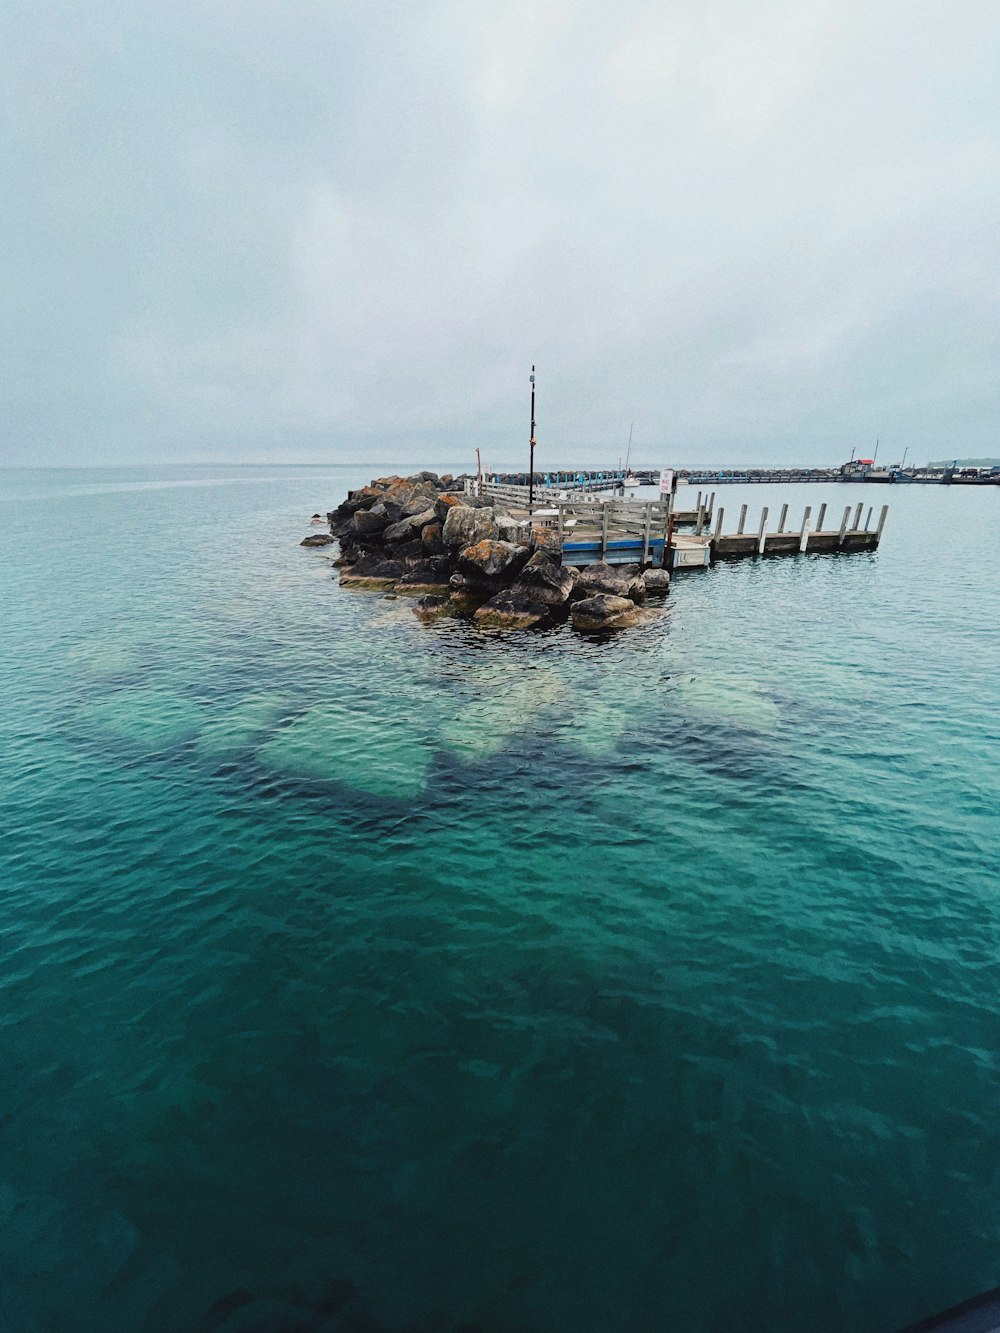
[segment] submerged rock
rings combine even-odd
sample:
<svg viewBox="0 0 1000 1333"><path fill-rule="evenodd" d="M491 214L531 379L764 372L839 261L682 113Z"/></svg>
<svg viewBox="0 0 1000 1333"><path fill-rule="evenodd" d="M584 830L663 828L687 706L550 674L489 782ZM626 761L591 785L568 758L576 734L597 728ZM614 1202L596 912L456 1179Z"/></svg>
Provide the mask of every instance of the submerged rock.
<svg viewBox="0 0 1000 1333"><path fill-rule="evenodd" d="M603 593L598 594L573 603L571 611L572 622L575 629L590 631L631 627L641 622L642 614L629 598Z"/></svg>
<svg viewBox="0 0 1000 1333"><path fill-rule="evenodd" d="M450 597L446 595L429 594L420 597L413 607L413 612L421 621L428 623L446 616L453 615L456 609Z"/></svg>
<svg viewBox="0 0 1000 1333"><path fill-rule="evenodd" d="M418 732L402 717L388 719L380 712L344 703L330 703L308 710L257 750L257 758L264 767L297 777L336 780L366 794L406 799L417 796L424 788L432 762L432 751Z"/></svg>
<svg viewBox="0 0 1000 1333"><path fill-rule="evenodd" d="M504 750L513 738L537 725L539 716L546 708L563 700L566 690L564 679L550 668L539 666L517 668L508 661L501 666L473 669L462 679L461 690L465 705L442 725L439 734L440 741L459 758L466 761L486 760Z"/></svg>
<svg viewBox="0 0 1000 1333"><path fill-rule="evenodd" d="M476 624L484 628L524 629L539 623L547 617L549 608L545 605L513 590L504 589L478 608L475 612L473 618Z"/></svg>
<svg viewBox="0 0 1000 1333"><path fill-rule="evenodd" d="M334 535L327 533L316 533L308 536L300 542L300 546L307 547L320 547L332 544L335 540Z"/></svg>

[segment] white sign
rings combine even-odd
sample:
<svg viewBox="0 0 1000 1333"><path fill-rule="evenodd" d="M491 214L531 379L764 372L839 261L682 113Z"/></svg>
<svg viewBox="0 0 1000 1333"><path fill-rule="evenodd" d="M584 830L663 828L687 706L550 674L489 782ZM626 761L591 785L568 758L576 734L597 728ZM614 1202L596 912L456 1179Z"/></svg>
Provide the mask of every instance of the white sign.
<svg viewBox="0 0 1000 1333"><path fill-rule="evenodd" d="M661 472L659 488L661 494L671 494L673 487L673 470L663 469Z"/></svg>

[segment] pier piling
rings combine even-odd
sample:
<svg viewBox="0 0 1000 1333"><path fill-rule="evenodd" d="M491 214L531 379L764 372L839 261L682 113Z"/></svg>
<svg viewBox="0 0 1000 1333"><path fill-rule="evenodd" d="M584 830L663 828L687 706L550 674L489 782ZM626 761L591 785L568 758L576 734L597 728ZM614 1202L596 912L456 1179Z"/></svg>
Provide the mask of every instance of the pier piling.
<svg viewBox="0 0 1000 1333"><path fill-rule="evenodd" d="M847 529L850 513L850 504L845 509L838 536L838 547L842 547Z"/></svg>

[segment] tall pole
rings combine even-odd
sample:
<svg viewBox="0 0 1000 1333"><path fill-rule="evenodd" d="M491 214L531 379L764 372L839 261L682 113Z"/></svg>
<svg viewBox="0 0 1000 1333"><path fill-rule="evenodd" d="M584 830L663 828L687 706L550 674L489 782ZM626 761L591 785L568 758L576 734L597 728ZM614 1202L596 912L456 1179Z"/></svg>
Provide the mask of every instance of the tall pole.
<svg viewBox="0 0 1000 1333"><path fill-rule="evenodd" d="M535 435L536 424L535 419L535 368L533 364L530 378L531 390L531 414L530 437L529 498L529 515L533 507L534 469L534 454L536 442Z"/></svg>

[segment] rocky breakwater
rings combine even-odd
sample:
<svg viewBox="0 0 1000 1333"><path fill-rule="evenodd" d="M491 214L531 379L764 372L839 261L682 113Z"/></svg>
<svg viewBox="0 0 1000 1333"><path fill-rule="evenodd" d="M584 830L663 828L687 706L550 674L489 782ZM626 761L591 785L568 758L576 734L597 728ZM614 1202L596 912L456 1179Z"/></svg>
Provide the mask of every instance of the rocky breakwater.
<svg viewBox="0 0 1000 1333"><path fill-rule="evenodd" d="M580 569L564 566L557 533L512 512L490 498L471 498L451 477L422 472L409 477L382 477L355 491L329 515L330 534L313 534L302 541L304 547L338 541L341 586L415 597L413 612L424 622L447 616L465 616L484 628L523 628L570 618L573 627L588 633L638 624L647 613L641 609L647 598L666 595L670 578L665 570L595 564Z"/></svg>

